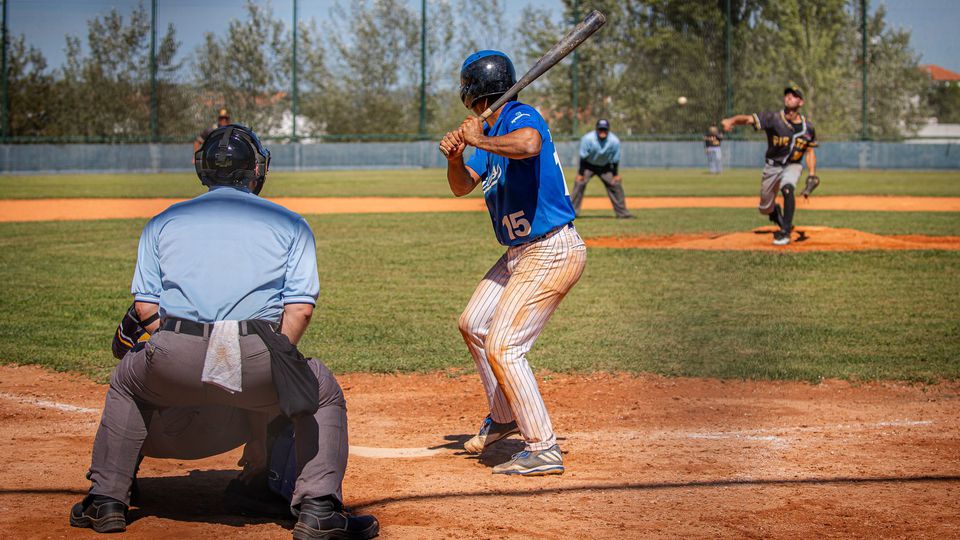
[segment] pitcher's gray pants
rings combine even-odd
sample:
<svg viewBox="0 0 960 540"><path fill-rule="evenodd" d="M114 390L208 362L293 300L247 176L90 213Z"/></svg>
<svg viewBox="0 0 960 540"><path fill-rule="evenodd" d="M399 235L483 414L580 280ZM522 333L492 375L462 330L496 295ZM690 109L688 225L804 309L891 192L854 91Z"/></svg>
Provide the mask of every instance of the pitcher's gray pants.
<svg viewBox="0 0 960 540"><path fill-rule="evenodd" d="M615 213L619 217L626 217L631 215L626 207L624 190L621 182L613 180L614 176L612 171L608 171L598 175L604 184ZM585 169L583 176L583 181L574 181L573 191L571 197L571 201L574 207L575 213L579 216L586 186L592 176L596 174L593 170Z"/></svg>
<svg viewBox="0 0 960 540"><path fill-rule="evenodd" d="M89 476L92 483L91 494L107 496L129 504L129 494L141 449L158 457L198 458L229 450L247 438L236 415L230 421L231 427L208 432L206 437L194 440L169 433L152 434L145 448L150 421L159 409L167 407L181 408L216 405L236 409L279 415L277 397L272 380L269 353L259 336L253 334L240 337L242 360L242 392L232 394L218 387L200 382L208 338L165 331L154 333L143 349L129 353L122 359L113 372L99 428L95 439ZM291 506L297 506L303 499L333 496L342 502L341 486L346 467L348 451L346 408L342 392L331 372L318 360L309 359L310 368L319 381L318 410L314 416L294 420L298 476ZM171 439L184 446L172 449ZM168 432L177 428L164 427Z"/></svg>

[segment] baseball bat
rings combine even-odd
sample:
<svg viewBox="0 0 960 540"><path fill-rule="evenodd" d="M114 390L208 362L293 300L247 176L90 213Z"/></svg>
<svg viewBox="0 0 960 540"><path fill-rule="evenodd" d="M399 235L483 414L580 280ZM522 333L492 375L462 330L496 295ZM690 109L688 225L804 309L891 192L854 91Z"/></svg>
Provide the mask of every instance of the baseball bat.
<svg viewBox="0 0 960 540"><path fill-rule="evenodd" d="M593 10L579 23L549 50L503 95L478 116L481 121L485 120L506 103L515 97L518 93L543 74L554 66L590 37L606 23L606 16L598 10ZM441 153L447 154L441 147Z"/></svg>

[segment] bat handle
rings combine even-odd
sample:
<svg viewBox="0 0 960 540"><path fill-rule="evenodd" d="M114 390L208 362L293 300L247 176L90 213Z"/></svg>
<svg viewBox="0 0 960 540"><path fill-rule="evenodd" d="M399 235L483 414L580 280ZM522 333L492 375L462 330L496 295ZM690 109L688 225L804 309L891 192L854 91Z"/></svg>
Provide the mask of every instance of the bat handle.
<svg viewBox="0 0 960 540"><path fill-rule="evenodd" d="M482 123L494 113L489 107L483 112L478 117ZM443 147L439 147L440 152L445 156L449 155L447 151Z"/></svg>

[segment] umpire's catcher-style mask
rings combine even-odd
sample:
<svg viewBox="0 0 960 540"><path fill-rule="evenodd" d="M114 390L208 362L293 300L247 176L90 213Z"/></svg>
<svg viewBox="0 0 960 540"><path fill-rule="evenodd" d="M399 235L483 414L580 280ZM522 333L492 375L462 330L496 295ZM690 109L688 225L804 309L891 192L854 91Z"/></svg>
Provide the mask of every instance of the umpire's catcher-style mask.
<svg viewBox="0 0 960 540"><path fill-rule="evenodd" d="M493 50L483 50L474 53L467 58L462 65L460 73L460 96L463 103L468 109L472 109L474 102L482 98L506 93L516 82L515 69L507 54Z"/></svg>
<svg viewBox="0 0 960 540"><path fill-rule="evenodd" d="M255 133L247 127L239 124L232 124L215 129L205 140L202 147L195 154L195 166L198 177L204 186L225 185L245 188L249 182L256 181L252 192L258 195L262 189L270 162L270 152L264 147Z"/></svg>

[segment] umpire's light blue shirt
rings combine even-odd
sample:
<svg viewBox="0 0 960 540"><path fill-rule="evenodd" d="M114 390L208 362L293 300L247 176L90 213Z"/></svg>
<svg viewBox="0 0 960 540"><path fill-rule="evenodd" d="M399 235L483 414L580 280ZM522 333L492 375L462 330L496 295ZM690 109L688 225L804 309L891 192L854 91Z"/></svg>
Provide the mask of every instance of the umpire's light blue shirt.
<svg viewBox="0 0 960 540"><path fill-rule="evenodd" d="M137 301L159 304L160 317L177 317L206 323L221 320L263 319L278 322L285 304L298 303L315 304L319 289L314 236L305 220L293 212L242 189L219 186L193 199L176 204L150 220L141 234L137 262L131 289Z"/></svg>
<svg viewBox="0 0 960 540"><path fill-rule="evenodd" d="M580 141L580 149L579 154L580 158L596 166L604 166L613 163L619 163L621 158L620 143L619 139L610 131L606 138L602 140L598 137L596 131L591 131L582 137Z"/></svg>

